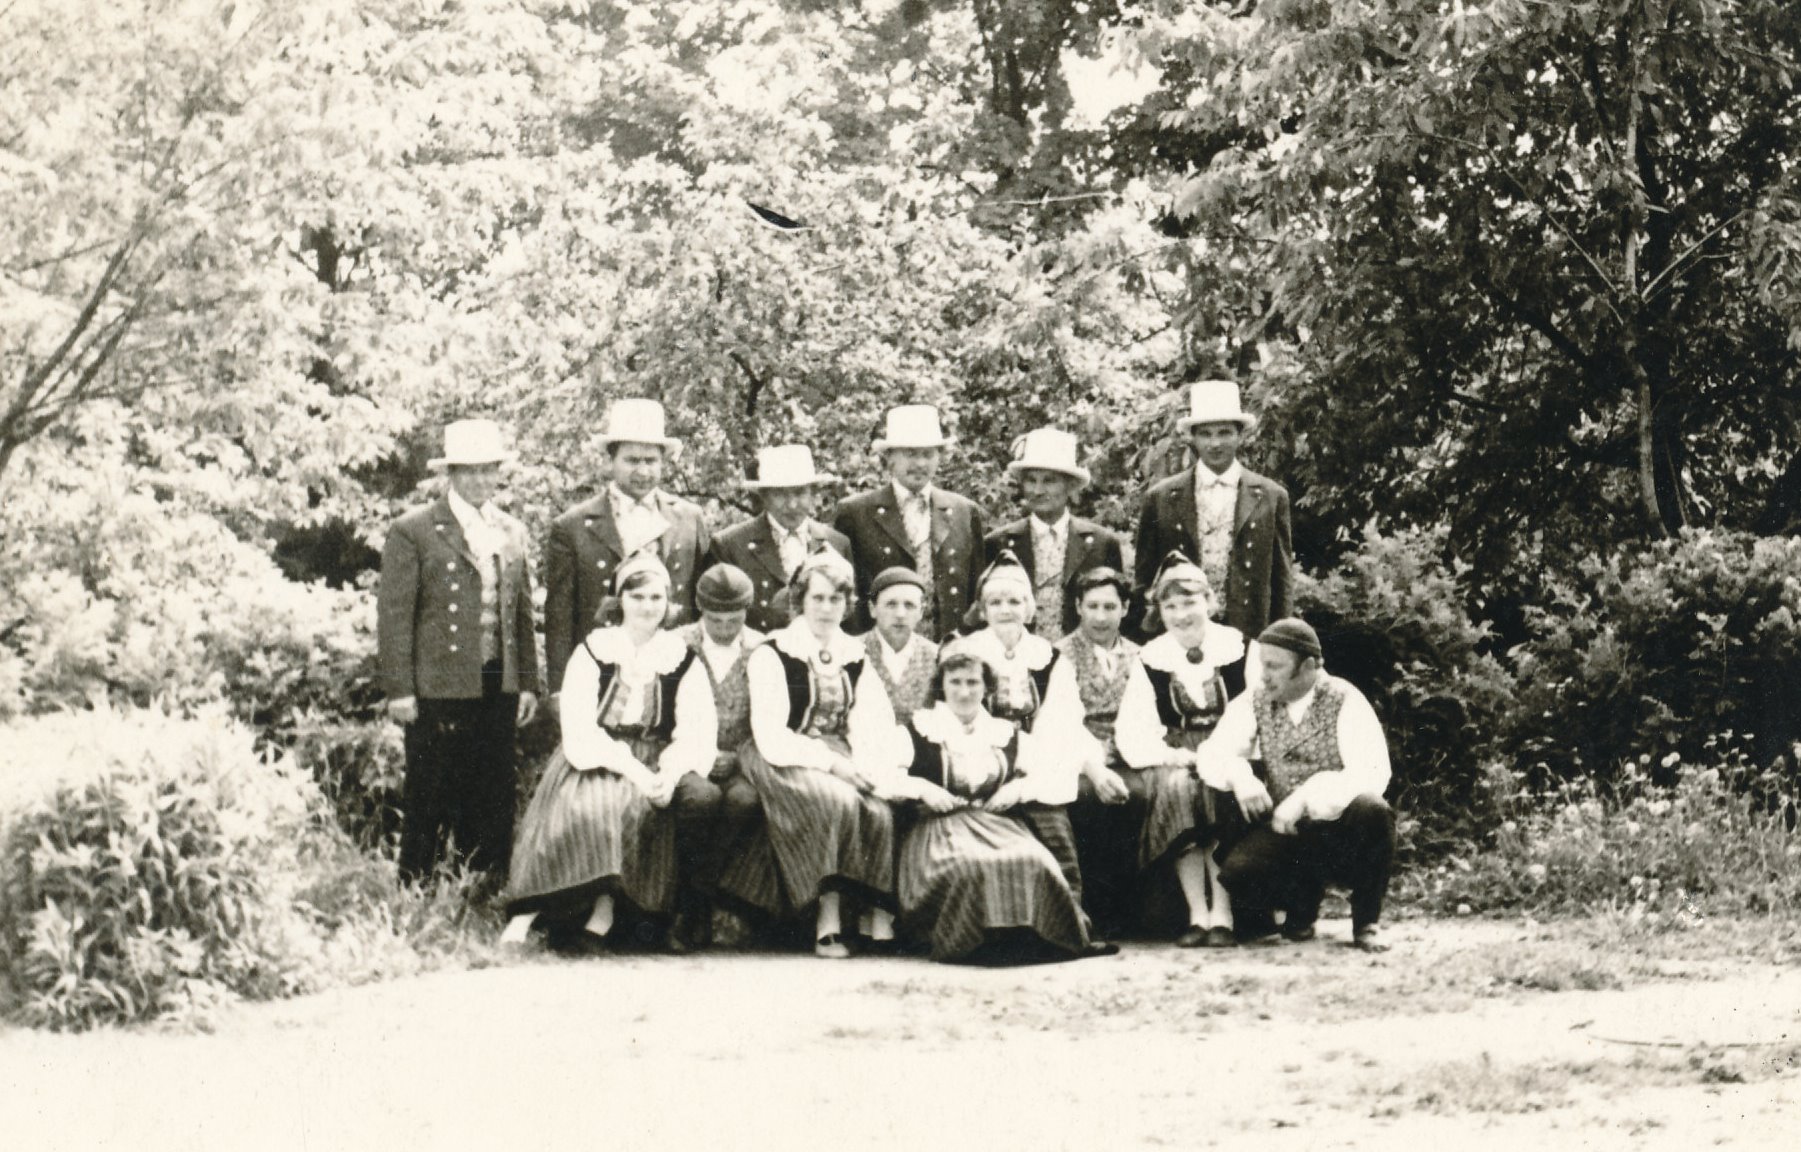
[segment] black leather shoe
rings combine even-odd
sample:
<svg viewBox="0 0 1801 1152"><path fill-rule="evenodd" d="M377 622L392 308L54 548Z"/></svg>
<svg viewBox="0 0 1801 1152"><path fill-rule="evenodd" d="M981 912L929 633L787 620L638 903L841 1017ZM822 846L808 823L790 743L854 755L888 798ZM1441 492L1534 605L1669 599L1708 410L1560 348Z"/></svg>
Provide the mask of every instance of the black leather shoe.
<svg viewBox="0 0 1801 1152"><path fill-rule="evenodd" d="M1197 948L1207 946L1208 934L1207 930L1197 925L1190 925L1176 939L1177 946L1183 948Z"/></svg>
<svg viewBox="0 0 1801 1152"><path fill-rule="evenodd" d="M1078 952L1078 958L1091 958L1117 955L1120 951L1119 945L1108 941L1100 940L1090 940Z"/></svg>
<svg viewBox="0 0 1801 1152"><path fill-rule="evenodd" d="M1390 946L1383 938L1378 925L1374 923L1353 928L1352 946L1365 952L1378 953L1387 951Z"/></svg>
<svg viewBox="0 0 1801 1152"><path fill-rule="evenodd" d="M1311 923L1306 924L1286 925L1282 928L1282 937L1290 943L1305 943L1314 940L1318 934L1315 925Z"/></svg>
<svg viewBox="0 0 1801 1152"><path fill-rule="evenodd" d="M1237 940L1232 930L1224 927L1215 927L1207 930L1203 947L1211 948L1232 948L1237 946Z"/></svg>

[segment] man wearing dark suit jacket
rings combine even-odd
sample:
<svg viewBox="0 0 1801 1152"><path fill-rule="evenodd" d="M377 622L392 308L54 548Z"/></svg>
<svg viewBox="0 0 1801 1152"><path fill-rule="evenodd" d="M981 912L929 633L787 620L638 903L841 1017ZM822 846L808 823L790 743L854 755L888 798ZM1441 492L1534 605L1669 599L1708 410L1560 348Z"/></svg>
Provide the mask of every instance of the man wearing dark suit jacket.
<svg viewBox="0 0 1801 1152"><path fill-rule="evenodd" d="M849 538L814 519L818 487L837 478L816 471L810 449L803 445L785 445L759 450L757 478L744 484L759 493L763 513L714 535L703 569L722 563L735 566L751 577L755 591L747 612L747 625L756 632L771 633L786 625L793 615L786 594L788 579L806 556L821 547L829 547L854 562Z"/></svg>
<svg viewBox="0 0 1801 1152"><path fill-rule="evenodd" d="M560 690L564 669L572 650L596 624L595 615L610 591L617 566L636 551L647 550L657 555L670 573L670 624L679 625L696 619L692 591L710 542L700 507L660 490L666 464L679 450L679 442L666 436L663 405L653 400L627 399L614 402L598 442L609 456L612 477L600 494L571 508L553 523L545 553L546 577L545 633L548 676L552 695Z"/></svg>
<svg viewBox="0 0 1801 1152"><path fill-rule="evenodd" d="M942 434L938 412L932 405L904 405L888 411L884 436L874 441L874 450L886 463L892 481L872 491L843 499L834 514L833 527L848 538L852 550L858 599L857 618L860 630L872 625L868 588L878 573L893 566L909 567L925 579L927 590L919 633L934 641L954 631L974 598L982 564L983 523L980 510L969 499L933 486L943 449L949 442Z"/></svg>
<svg viewBox="0 0 1801 1152"><path fill-rule="evenodd" d="M1242 409L1238 384L1230 381L1200 381L1191 389L1190 414L1179 422L1180 430L1190 438L1199 459L1195 466L1154 485L1143 499L1135 543L1135 581L1141 593L1151 585L1162 558L1174 550L1198 559L1214 588L1224 594L1212 607L1213 616L1253 639L1274 619L1292 615L1293 560L1288 492L1279 483L1245 469L1236 459L1244 438L1256 420ZM1234 688L1243 690L1241 668Z"/></svg>
<svg viewBox="0 0 1801 1152"><path fill-rule="evenodd" d="M428 878L452 841L474 869L504 872L511 854L515 795L514 738L516 724L530 723L536 713L539 678L525 528L491 503L501 461L507 459L496 424L470 419L446 427L446 453L431 466L449 468L449 487L442 499L402 517L391 528L384 546L378 598L378 645L389 715L406 727L400 870L408 879Z"/></svg>
<svg viewBox="0 0 1801 1152"><path fill-rule="evenodd" d="M1016 446L1016 456L1007 469L1020 483L1022 500L1030 514L991 533L985 540L986 562L991 563L1005 549L1014 553L1032 579L1037 609L1032 631L1054 642L1077 627L1077 599L1072 588L1079 576L1096 567L1124 568L1121 536L1092 521L1071 516L1068 508L1076 492L1090 482L1090 472L1078 463L1079 445L1074 434L1046 427L1027 434Z"/></svg>

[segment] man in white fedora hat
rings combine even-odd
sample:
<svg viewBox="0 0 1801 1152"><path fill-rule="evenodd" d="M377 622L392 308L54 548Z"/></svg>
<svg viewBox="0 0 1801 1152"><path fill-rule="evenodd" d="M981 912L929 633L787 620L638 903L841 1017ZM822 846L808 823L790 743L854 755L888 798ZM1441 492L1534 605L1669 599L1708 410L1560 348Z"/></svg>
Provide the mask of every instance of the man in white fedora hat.
<svg viewBox="0 0 1801 1152"><path fill-rule="evenodd" d="M816 471L810 447L796 444L762 448L758 454L756 478L743 482L746 488L758 494L763 512L714 536L704 567L728 563L746 572L754 583L754 595L747 612L748 627L769 634L788 624L792 614L784 593L790 577L809 553L826 546L854 562L850 541L841 533L814 519L818 489L838 477Z"/></svg>
<svg viewBox="0 0 1801 1152"><path fill-rule="evenodd" d="M1191 386L1189 414L1178 422L1180 431L1189 438L1198 458L1196 465L1151 487L1142 504L1135 541L1135 581L1141 594L1150 586L1162 558L1174 551L1197 558L1219 596L1212 615L1247 636L1257 636L1272 620L1292 615L1293 562L1289 495L1279 483L1244 468L1237 458L1244 439L1257 420L1242 409L1239 385L1228 380L1207 380ZM1243 690L1243 668L1237 668L1233 692Z"/></svg>
<svg viewBox="0 0 1801 1152"><path fill-rule="evenodd" d="M515 806L514 739L516 725L530 722L536 714L539 670L525 527L492 504L501 462L510 459L497 425L487 420L462 420L445 427L445 454L429 463L449 473L446 493L432 504L402 516L390 529L384 546L378 598L378 647L389 716L406 727L400 870L409 880L429 877L452 843L474 869L502 872L510 860Z"/></svg>
<svg viewBox="0 0 1801 1152"><path fill-rule="evenodd" d="M1003 551L1012 551L1032 578L1037 609L1032 631L1054 642L1077 627L1077 599L1071 591L1077 578L1096 567L1123 568L1123 540L1118 534L1090 520L1072 516L1069 509L1074 496L1091 481L1090 471L1079 463L1079 440L1071 433L1053 428L1039 428L1022 437L1014 446L1015 458L1006 469L1017 481L1027 516L1004 525L985 539L986 561L990 563Z"/></svg>
<svg viewBox="0 0 1801 1152"><path fill-rule="evenodd" d="M663 404L650 399L623 399L613 402L596 444L606 457L611 476L599 494L574 506L553 522L545 554L546 571L545 640L551 693L560 691L564 667L574 647L595 625L595 616L610 591L618 565L632 554L646 550L659 558L670 574L670 624L679 625L694 620L693 586L710 541L700 507L660 489L667 466L679 452L679 442L667 435Z"/></svg>
<svg viewBox="0 0 1801 1152"><path fill-rule="evenodd" d="M895 566L909 567L923 578L927 587L918 631L932 641L954 632L974 598L982 561L983 521L979 508L966 497L937 488L933 483L948 439L942 433L938 410L929 404L895 406L887 413L884 435L874 440L873 449L884 462L891 481L874 490L841 500L833 517L833 526L849 539L855 565L859 629L872 625L868 589L878 573Z"/></svg>

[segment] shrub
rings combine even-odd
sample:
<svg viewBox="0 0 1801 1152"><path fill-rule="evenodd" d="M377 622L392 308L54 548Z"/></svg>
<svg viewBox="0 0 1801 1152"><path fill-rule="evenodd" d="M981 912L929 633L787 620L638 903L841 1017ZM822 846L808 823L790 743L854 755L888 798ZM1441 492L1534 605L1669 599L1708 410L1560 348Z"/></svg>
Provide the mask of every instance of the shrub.
<svg viewBox="0 0 1801 1152"><path fill-rule="evenodd" d="M1385 536L1370 528L1359 548L1333 573L1321 579L1301 573L1297 586L1297 610L1320 632L1329 670L1353 682L1367 695L1385 727L1395 774L1389 797L1404 816L1402 851L1432 855L1484 833L1498 817L1481 784L1481 766L1492 748L1504 712L1511 700L1512 683L1502 664L1482 649L1490 638L1488 623L1469 618L1464 569L1446 559L1445 532L1412 530Z"/></svg>
<svg viewBox="0 0 1801 1152"><path fill-rule="evenodd" d="M1589 776L1610 787L1623 764L1644 760L1657 771L1672 752L1676 763L1692 763L1705 755L1710 742L1731 737L1758 765L1769 766L1791 756L1799 731L1790 691L1801 675L1801 541L1728 532L1689 531L1635 553L1588 560L1573 581L1550 581L1544 604L1527 614L1534 636L1518 653L1520 704L1506 740L1515 762L1542 781Z"/></svg>
<svg viewBox="0 0 1801 1152"><path fill-rule="evenodd" d="M1500 770L1511 786L1503 802L1504 819L1489 846L1466 857L1454 857L1403 878L1400 895L1435 911L1524 912L1542 915L1588 915L1611 910L1648 923L1692 923L1706 915L1794 915L1801 911L1801 837L1795 827L1797 793L1780 776L1753 767L1744 756L1717 750L1711 767L1684 766L1671 753L1667 785L1652 778L1649 762L1634 762L1606 794L1587 779L1559 785L1547 793L1527 790L1522 774Z"/></svg>
<svg viewBox="0 0 1801 1152"><path fill-rule="evenodd" d="M319 785L339 825L356 845L366 850L387 850L397 843L404 772L404 738L400 727L384 720L364 721L348 720L325 711L308 708L296 714L289 737L294 758Z"/></svg>
<svg viewBox="0 0 1801 1152"><path fill-rule="evenodd" d="M283 963L265 946L263 871L284 844L292 844L307 813L313 789L287 763L256 752L252 734L217 711L190 722L156 711L104 712L48 717L13 733L10 791L24 800L5 817L0 839L5 869L0 878L0 964L20 999L17 1012L27 1023L61 1030L195 1012L236 996L267 997L285 991ZM35 776L35 789L19 783Z"/></svg>

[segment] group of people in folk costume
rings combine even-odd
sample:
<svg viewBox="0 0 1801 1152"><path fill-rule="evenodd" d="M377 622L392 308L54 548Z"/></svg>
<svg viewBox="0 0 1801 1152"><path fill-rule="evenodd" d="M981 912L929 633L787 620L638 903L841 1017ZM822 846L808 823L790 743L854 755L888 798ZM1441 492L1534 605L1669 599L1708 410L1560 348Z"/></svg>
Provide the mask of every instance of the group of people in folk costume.
<svg viewBox="0 0 1801 1152"><path fill-rule="evenodd" d="M814 518L823 474L804 444L764 448L757 459L758 516L712 535L698 507L662 490L664 470L680 451L655 400L616 401L598 441L607 463L604 490L554 520L545 553L545 677L539 675L525 529L491 502L506 449L493 422L469 419L445 429L445 496L393 524L384 549L379 604L381 661L391 716L407 727L401 870L425 876L453 846L474 868L508 872L506 939L522 943L540 925L557 947L604 951L628 922L677 951L741 939L747 926L792 924L811 912L815 953L826 958L924 945L937 960L1056 958L1116 952L1107 938L1131 931L1141 880L1173 873L1186 917L1179 945L1225 948L1250 939L1310 939L1327 884L1350 888L1353 944L1376 951L1394 838L1386 741L1367 699L1325 668L1318 635L1292 612L1288 493L1237 460L1253 420L1231 381L1194 384L1181 426L1198 462L1149 489L1142 502L1130 578L1120 534L1069 512L1089 478L1074 435L1047 427L1022 438L1009 465L1028 515L987 533L977 505L934 484L945 439L934 407L895 407L874 443L890 481L839 503L829 525ZM562 734L514 837L514 730L535 716L543 679Z"/></svg>

